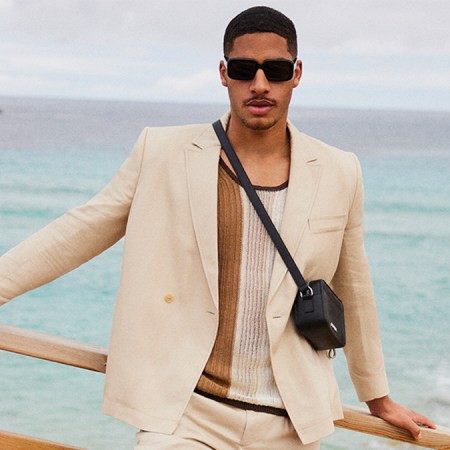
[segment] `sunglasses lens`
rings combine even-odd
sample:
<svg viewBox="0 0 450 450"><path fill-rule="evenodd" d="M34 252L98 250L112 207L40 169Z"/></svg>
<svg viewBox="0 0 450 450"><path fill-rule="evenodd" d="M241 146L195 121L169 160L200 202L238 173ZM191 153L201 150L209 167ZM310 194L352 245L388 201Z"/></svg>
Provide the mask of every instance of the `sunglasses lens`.
<svg viewBox="0 0 450 450"><path fill-rule="evenodd" d="M236 80L253 80L258 69L262 68L267 79L274 82L288 81L292 78L294 69L294 62L287 60L266 60L261 66L257 61L249 59L230 59L227 64L227 72L229 77Z"/></svg>
<svg viewBox="0 0 450 450"><path fill-rule="evenodd" d="M239 59L235 59L229 61L227 65L227 72L229 77L236 80L252 80L254 77L258 68L258 64L252 60Z"/></svg>
<svg viewBox="0 0 450 450"><path fill-rule="evenodd" d="M290 61L286 60L268 60L263 63L263 68L266 78L270 81L287 81L291 79L293 75L294 64Z"/></svg>

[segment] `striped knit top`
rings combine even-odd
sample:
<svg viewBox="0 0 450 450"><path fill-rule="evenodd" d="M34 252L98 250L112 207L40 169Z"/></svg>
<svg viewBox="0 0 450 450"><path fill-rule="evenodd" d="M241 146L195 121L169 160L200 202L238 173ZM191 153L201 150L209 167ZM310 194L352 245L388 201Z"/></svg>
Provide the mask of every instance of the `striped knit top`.
<svg viewBox="0 0 450 450"><path fill-rule="evenodd" d="M269 342L265 314L270 281L276 249L248 198L233 172L221 161L219 167L218 198L219 307L219 326L217 338L211 354L197 387L201 391L218 396L260 405L285 408L274 380L270 359ZM287 190L287 182L280 186L268 188L254 186L277 229L281 223Z"/></svg>

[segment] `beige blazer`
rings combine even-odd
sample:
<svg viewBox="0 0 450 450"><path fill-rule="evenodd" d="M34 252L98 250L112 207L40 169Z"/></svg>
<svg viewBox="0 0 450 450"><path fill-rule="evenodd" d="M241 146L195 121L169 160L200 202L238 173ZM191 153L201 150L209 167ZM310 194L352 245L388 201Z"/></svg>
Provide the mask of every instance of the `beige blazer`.
<svg viewBox="0 0 450 450"><path fill-rule="evenodd" d="M220 146L210 124L144 129L131 154L109 184L86 204L68 212L0 258L0 302L4 302L54 279L99 254L125 235L123 265L113 324L105 387L104 412L141 429L169 433L174 430L187 404L211 352L218 328L217 181ZM324 278L333 287L345 304L348 343L345 350L351 375L361 402L385 395L388 391L382 355L374 299L363 242L363 192L359 162L353 154L340 151L301 133L289 124L291 136L291 169L281 234L306 279ZM290 315L296 287L278 254L274 263L266 314L274 376L282 398L293 424L304 443L315 441L332 432L334 420L343 416L331 361L324 351L315 351L295 330Z"/></svg>

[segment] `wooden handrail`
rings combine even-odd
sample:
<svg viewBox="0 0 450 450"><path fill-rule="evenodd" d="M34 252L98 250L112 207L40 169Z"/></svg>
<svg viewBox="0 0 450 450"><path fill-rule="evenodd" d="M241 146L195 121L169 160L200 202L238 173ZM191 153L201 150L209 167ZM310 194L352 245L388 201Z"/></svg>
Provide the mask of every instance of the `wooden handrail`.
<svg viewBox="0 0 450 450"><path fill-rule="evenodd" d="M344 405L344 419L335 421L336 426L342 428L372 435L404 442L415 445L420 447L443 450L450 450L450 430L444 427L438 426L436 430L426 428L422 428L421 433L421 437L419 441L414 440L409 433L405 430L392 425L382 419L371 415L366 409L352 406Z"/></svg>
<svg viewBox="0 0 450 450"><path fill-rule="evenodd" d="M90 344L82 343L71 339L49 335L44 333L12 326L0 323L0 350L4 350L24 355L90 370L104 373L106 369L107 353L107 349Z"/></svg>
<svg viewBox="0 0 450 450"><path fill-rule="evenodd" d="M85 449L78 447L56 443L49 441L26 436L12 433L0 430L0 449L5 450L75 450L85 450Z"/></svg>
<svg viewBox="0 0 450 450"><path fill-rule="evenodd" d="M108 350L94 345L82 343L66 338L52 336L41 332L28 330L0 323L0 350L4 350L25 355L104 373L106 368L107 354ZM441 450L450 450L450 430L440 426L435 430L424 428L421 433L421 438L418 442L412 438L409 433L382 420L373 416L367 411L362 408L344 406L344 419L338 420L334 423L338 427L413 444L423 447Z"/></svg>

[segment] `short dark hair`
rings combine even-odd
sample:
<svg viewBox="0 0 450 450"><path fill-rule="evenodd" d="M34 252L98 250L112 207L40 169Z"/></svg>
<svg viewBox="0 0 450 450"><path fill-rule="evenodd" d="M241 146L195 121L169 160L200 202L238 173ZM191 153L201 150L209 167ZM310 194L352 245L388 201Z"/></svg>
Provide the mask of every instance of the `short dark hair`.
<svg viewBox="0 0 450 450"><path fill-rule="evenodd" d="M288 50L295 58L297 55L297 36L295 27L292 21L282 13L272 8L264 6L256 6L243 11L231 20L225 31L223 45L224 55L227 56L232 49L235 39L243 35L247 34L263 32L275 33L287 40Z"/></svg>

